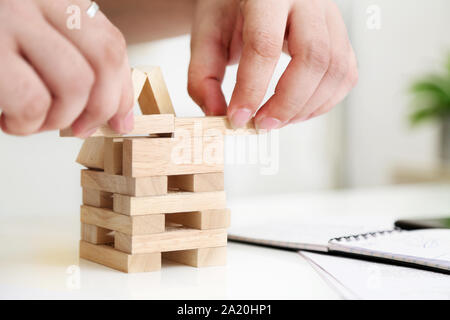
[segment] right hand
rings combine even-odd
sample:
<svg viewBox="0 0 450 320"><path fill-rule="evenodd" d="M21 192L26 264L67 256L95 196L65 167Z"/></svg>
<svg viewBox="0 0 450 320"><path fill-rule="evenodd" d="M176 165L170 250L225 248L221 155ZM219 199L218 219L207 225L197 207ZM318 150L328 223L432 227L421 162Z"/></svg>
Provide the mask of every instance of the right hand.
<svg viewBox="0 0 450 320"><path fill-rule="evenodd" d="M133 91L125 41L119 30L99 11L93 18L87 17L86 10L91 2L87 0L0 0L0 111L0 127L6 133L16 135L27 135L43 131L71 127L75 136L88 137L101 125L107 122L118 133L128 133L133 127ZM67 25L68 14L67 10L70 5L77 5L80 9L81 29L70 29Z"/></svg>

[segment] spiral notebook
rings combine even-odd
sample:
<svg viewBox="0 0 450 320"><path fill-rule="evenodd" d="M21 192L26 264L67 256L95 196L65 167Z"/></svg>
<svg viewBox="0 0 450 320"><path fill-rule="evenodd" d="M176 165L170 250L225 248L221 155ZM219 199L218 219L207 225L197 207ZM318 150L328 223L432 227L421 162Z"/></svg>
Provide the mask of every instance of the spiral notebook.
<svg viewBox="0 0 450 320"><path fill-rule="evenodd" d="M265 225L271 232L265 232L255 226L252 230L239 228L230 229L229 240L234 240L272 246L303 250L327 252L344 254L363 259L381 259L385 261L395 262L450 273L450 229L429 229L409 231L397 229L385 231L369 232L362 231L354 233L348 232L342 232L340 237L336 237L330 229L328 240L325 240L326 232L316 239L310 235L314 228L309 228L309 235L305 237L300 230L292 227L275 231L277 227Z"/></svg>
<svg viewBox="0 0 450 320"><path fill-rule="evenodd" d="M329 251L346 253L352 255L369 257L415 265L450 272L450 229L430 229L407 231L397 229L388 231L375 232L337 238L330 240L328 246Z"/></svg>

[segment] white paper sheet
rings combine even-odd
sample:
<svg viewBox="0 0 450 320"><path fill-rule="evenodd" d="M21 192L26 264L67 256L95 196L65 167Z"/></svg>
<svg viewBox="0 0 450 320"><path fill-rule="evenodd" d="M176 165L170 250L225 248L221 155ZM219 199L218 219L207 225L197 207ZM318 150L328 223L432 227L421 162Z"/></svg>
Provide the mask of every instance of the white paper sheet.
<svg viewBox="0 0 450 320"><path fill-rule="evenodd" d="M343 296L350 299L354 298L365 299L450 299L450 276L440 273L386 264L341 257L332 256L323 254L301 251L300 254L307 259L326 280L332 282L332 286Z"/></svg>

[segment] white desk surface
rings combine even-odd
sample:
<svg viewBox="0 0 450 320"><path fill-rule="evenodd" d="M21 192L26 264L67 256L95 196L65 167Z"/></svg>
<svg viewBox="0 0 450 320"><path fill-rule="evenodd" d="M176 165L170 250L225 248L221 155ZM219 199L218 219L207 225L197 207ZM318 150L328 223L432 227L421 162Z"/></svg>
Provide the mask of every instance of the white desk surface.
<svg viewBox="0 0 450 320"><path fill-rule="evenodd" d="M213 267L199 269L165 262L161 271L152 273L126 274L86 261L78 259L79 216L74 209L73 214L43 217L30 214L21 216L10 216L0 213L0 299L6 298L115 299L331 299L339 299L340 295L334 291L298 253L235 243L229 243L228 265L224 267ZM277 207L303 214L377 214L389 216L394 220L399 217L429 215L443 215L450 212L450 185L429 185L381 188L366 190L279 195L228 202L235 215L243 215L250 206L261 210L273 210ZM79 266L79 282L75 273L70 273L71 266Z"/></svg>

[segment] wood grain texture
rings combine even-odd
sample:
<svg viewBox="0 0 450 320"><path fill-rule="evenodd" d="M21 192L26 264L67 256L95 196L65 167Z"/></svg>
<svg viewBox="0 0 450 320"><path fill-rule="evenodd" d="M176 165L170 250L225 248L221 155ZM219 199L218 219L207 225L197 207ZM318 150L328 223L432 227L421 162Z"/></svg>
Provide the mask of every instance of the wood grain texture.
<svg viewBox="0 0 450 320"><path fill-rule="evenodd" d="M171 99L161 70L159 67L149 66L147 67L138 67L137 69L145 74L147 77L138 99L141 111L143 115L156 114L175 114Z"/></svg>
<svg viewBox="0 0 450 320"><path fill-rule="evenodd" d="M83 204L95 207L102 208L107 208L112 209L113 207L113 194L109 192L102 191L88 188L83 188L82 199Z"/></svg>
<svg viewBox="0 0 450 320"><path fill-rule="evenodd" d="M132 68L131 73L133 87L134 97L134 102L137 103L142 91L146 81L147 81L147 75L142 71L136 68Z"/></svg>
<svg viewBox="0 0 450 320"><path fill-rule="evenodd" d="M124 139L123 152L123 175L135 177L161 175L173 175L218 172L222 172L224 167L224 141L222 136L217 137L170 138L134 139Z"/></svg>
<svg viewBox="0 0 450 320"><path fill-rule="evenodd" d="M147 272L156 271L161 269L161 253L156 253L132 255L116 250L113 247L105 245L95 245L84 241L80 241L79 251L80 253L80 258L88 260L120 271L129 273L140 272Z"/></svg>
<svg viewBox="0 0 450 320"><path fill-rule="evenodd" d="M253 121L248 122L245 127L238 129L234 129L226 116L208 116L204 117L175 117L175 132L174 136L177 137L181 135L198 136L209 136L232 135L242 135L257 134Z"/></svg>
<svg viewBox="0 0 450 320"><path fill-rule="evenodd" d="M104 147L104 172L109 174L118 175L122 175L122 154L123 138L105 138Z"/></svg>
<svg viewBox="0 0 450 320"><path fill-rule="evenodd" d="M133 196L143 196L162 195L167 193L168 187L167 176L140 177L136 178L115 175L111 175L106 173L92 170L82 170L81 175L81 184L83 188L86 188Z"/></svg>
<svg viewBox="0 0 450 320"><path fill-rule="evenodd" d="M214 192L204 192L200 193L186 192L170 192L166 195L145 197L134 197L116 194L114 196L113 205L114 211L120 213L128 215L142 215L166 213L186 212L213 209L221 209L226 207L226 197L224 191L218 191Z"/></svg>
<svg viewBox="0 0 450 320"><path fill-rule="evenodd" d="M134 129L130 132L125 135L117 133L113 130L106 124L99 127L97 131L92 134L91 137L114 137L144 135L157 134L174 133L174 114L155 114L153 115L149 115L135 116ZM60 131L60 137L72 137L74 136L71 129L69 128Z"/></svg>
<svg viewBox="0 0 450 320"><path fill-rule="evenodd" d="M118 232L115 233L115 248L121 251L134 254L139 253L166 252L201 248L226 246L227 240L227 234L226 229L202 230L193 229L182 227L166 227L166 232L157 234L133 236Z"/></svg>
<svg viewBox="0 0 450 320"><path fill-rule="evenodd" d="M219 229L228 228L230 225L230 209L212 209L210 210L205 210L192 212L174 213L170 214L166 216L167 221L183 225L184 226L192 228L205 230L208 229Z"/></svg>
<svg viewBox="0 0 450 320"><path fill-rule="evenodd" d="M205 248L186 250L166 252L162 255L163 259L166 259L183 264L195 267L199 267L220 266L226 265L227 259L227 246L222 246L224 247Z"/></svg>
<svg viewBox="0 0 450 320"><path fill-rule="evenodd" d="M100 137L96 138L89 138L84 141L77 157L76 162L88 168L99 169L104 170L104 138Z"/></svg>
<svg viewBox="0 0 450 320"><path fill-rule="evenodd" d="M216 172L214 173L210 173L194 174L184 175L168 176L168 185L169 189L176 190L195 192L199 192L218 191L224 190L224 172Z"/></svg>
<svg viewBox="0 0 450 320"><path fill-rule="evenodd" d="M82 205L80 212L80 218L82 223L94 225L111 230L117 231L131 235L140 235L158 233L164 232L165 228L165 218L164 214L139 216L130 216L117 213L110 210Z"/></svg>
<svg viewBox="0 0 450 320"><path fill-rule="evenodd" d="M99 226L82 223L81 224L81 239L90 243L95 244L104 244L113 243L114 241L114 237L112 234L111 230L100 227Z"/></svg>

